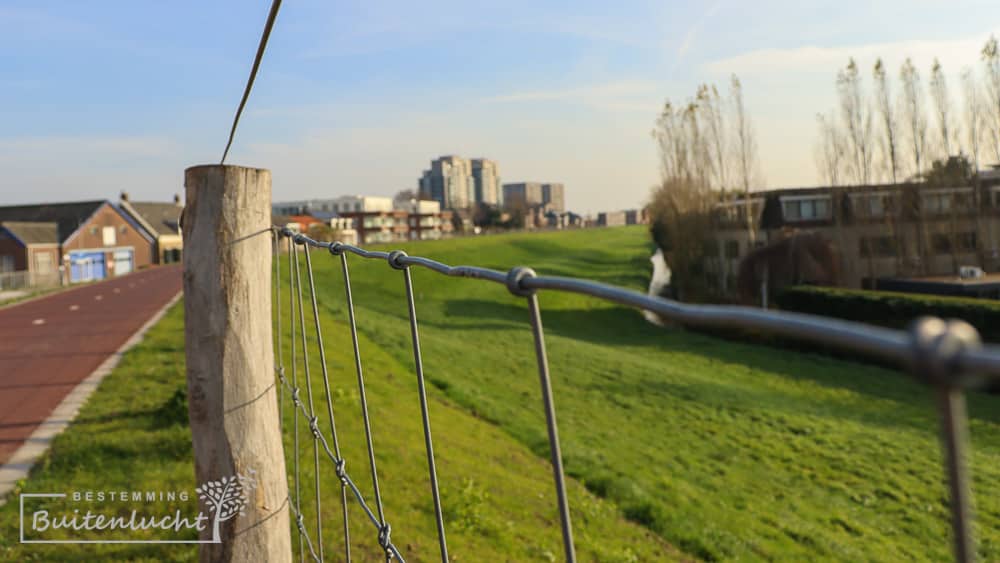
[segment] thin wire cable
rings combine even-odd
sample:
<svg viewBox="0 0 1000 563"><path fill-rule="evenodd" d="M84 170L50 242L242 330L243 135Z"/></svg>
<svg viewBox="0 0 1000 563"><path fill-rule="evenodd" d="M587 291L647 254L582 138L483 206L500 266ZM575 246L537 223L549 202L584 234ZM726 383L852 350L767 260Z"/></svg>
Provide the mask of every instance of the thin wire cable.
<svg viewBox="0 0 1000 563"><path fill-rule="evenodd" d="M291 360L292 382L291 397L294 407L300 405L297 372L296 345L295 318L296 318L295 299L296 285L293 270L294 266L292 257L294 252L293 240L289 239L289 280L290 320ZM299 554L300 562L304 560L304 527L302 522L301 505L300 477L299 454L300 450L299 429L299 418L297 412L294 421L294 457L293 455L296 523L299 533Z"/></svg>
<svg viewBox="0 0 1000 563"><path fill-rule="evenodd" d="M949 484L949 495L954 545L954 552L957 562L968 563L975 559L975 545L972 527L971 489L969 483L965 449L968 442L966 403L964 392L959 389L943 387L935 391L941 420L941 442Z"/></svg>
<svg viewBox="0 0 1000 563"><path fill-rule="evenodd" d="M314 438L321 446L326 455L334 464L335 470L342 483L352 494L379 533L379 541L386 553L388 559L394 558L405 563L405 559L386 533L387 528L380 521L369 506L360 490L346 471L344 460L336 455L331 449L328 441L315 423L310 428L315 430ZM289 488L287 505L295 518L294 522L299 534L299 561L305 561L306 552L312 560L318 563L323 561L314 548L320 543L313 541L305 525L302 512L299 507L301 494L296 493L296 499L292 500L292 491L300 490L297 478ZM289 237L289 300L291 311L289 322L289 327L292 339L293 371L297 375L296 338L295 322L296 316L296 290L301 291L301 276L296 285L295 267L297 262L293 240ZM293 385L285 375L283 368L283 351L279 349L279 367L277 371L281 389L279 396L283 398L286 393L291 396L293 412L297 427L300 416L310 420L314 418L299 397L299 388ZM276 325L280 328L281 321L280 262L277 249L281 246L277 244L274 247L274 260L276 276L275 284L279 315L275 320ZM296 447L296 453L293 460L296 468L294 474L298 474L298 452L300 448ZM307 254L307 265L312 263ZM309 285L314 290L314 282ZM321 343L321 338L317 338L317 343ZM350 541L345 535L345 543ZM283 409L283 402L278 408Z"/></svg>
<svg viewBox="0 0 1000 563"><path fill-rule="evenodd" d="M316 513L317 539L320 560L323 560L322 526L321 499L321 491L319 469L319 432L315 410L314 395L311 380L311 373L307 351L308 345L306 333L305 316L302 294L302 284L298 257L299 251L296 245L293 257L295 268L302 350L303 362L303 370L309 406L308 417L308 426L313 436L314 470L314 482Z"/></svg>
<svg viewBox="0 0 1000 563"><path fill-rule="evenodd" d="M362 364L360 354L348 264L345 254L341 254L341 261L345 287L346 303L349 316L349 327L351 333L361 408L372 479L375 501L378 513L379 522L383 530L388 530L379 486L369 413L365 389Z"/></svg>
<svg viewBox="0 0 1000 563"><path fill-rule="evenodd" d="M972 534L971 493L965 460L968 437L963 389L980 386L989 381L1000 381L1000 346L980 346L974 329L963 322L950 323L936 334L926 332L927 322L945 324L935 319L922 319L905 332L823 317L778 311L763 311L746 307L684 304L589 280L550 276L537 276L527 268L515 268L507 272L469 266L450 266L427 258L406 256L402 251L371 251L337 242L322 243L298 234L295 241L305 246L325 248L342 259L359 380L363 394L363 385L346 256L348 252L369 259L384 259L394 268L407 270L410 265L422 266L445 275L485 280L505 284L512 294L527 297L534 336L548 430L567 561L575 561L569 516L541 318L535 291L541 289L573 292L658 313L668 319L692 326L741 328L779 335L864 353L894 363L922 382L939 387L938 407L942 426L942 439L949 485L956 559L970 562L976 550ZM389 529L382 516L380 496L376 487L380 514L378 518L368 508L356 487L348 480L354 493L379 531L379 544L393 546L388 540ZM411 324L415 345L419 345L415 329L415 311L412 304L412 283L407 277ZM374 463L367 409L363 408L373 472ZM282 229L281 235L290 236L288 229Z"/></svg>
<svg viewBox="0 0 1000 563"><path fill-rule="evenodd" d="M255 80L272 29L277 15L281 5L281 0L273 0L258 47L247 83L233 121L226 146L224 152L220 161L220 165L224 163L233 142L236 130L242 113L247 102Z"/></svg>
<svg viewBox="0 0 1000 563"><path fill-rule="evenodd" d="M542 289L566 291L586 295L656 313L669 320L689 326L707 328L741 328L864 353L908 370L913 362L913 340L906 332L856 322L778 310L762 310L750 307L727 305L693 305L651 296L631 290L589 280L556 276L528 277L521 281L523 289ZM954 385L965 388L979 387L990 381L1000 382L1000 345L985 345L980 348L965 348L948 360L954 368ZM470 266L451 266L422 257L404 256L397 260L400 266L421 266L450 276L485 280L506 285L509 272ZM337 253L348 252L369 259L388 260L389 252L372 251L338 242L325 243L303 236L303 242L311 246L329 249Z"/></svg>
<svg viewBox="0 0 1000 563"><path fill-rule="evenodd" d="M442 562L446 563L449 559L438 482L429 416L424 374L421 353L410 269L406 267L402 269L403 273L409 313L412 343L420 403L431 490L434 506L440 553Z"/></svg>
<svg viewBox="0 0 1000 563"><path fill-rule="evenodd" d="M314 277L311 260L311 250L306 247L305 252L306 265L316 334L317 346L320 357L326 401L335 456L339 460L343 459L341 452L334 416L333 404L326 358L321 329ZM351 562L350 544L349 521L347 502L347 485L342 478L343 462L337 464L338 477L341 481L341 493L343 520L345 555L347 563Z"/></svg>
<svg viewBox="0 0 1000 563"><path fill-rule="evenodd" d="M576 563L576 557L565 480L564 472L549 370L544 339L544 334L537 296L532 292L527 298L531 325L534 338L535 348L550 449L551 461L556 491L565 556L567 563Z"/></svg>

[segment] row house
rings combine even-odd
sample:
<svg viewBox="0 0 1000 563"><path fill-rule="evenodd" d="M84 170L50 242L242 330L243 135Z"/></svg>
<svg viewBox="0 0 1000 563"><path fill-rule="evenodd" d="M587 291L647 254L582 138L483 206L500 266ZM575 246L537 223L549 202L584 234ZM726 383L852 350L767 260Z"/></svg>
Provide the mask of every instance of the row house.
<svg viewBox="0 0 1000 563"><path fill-rule="evenodd" d="M389 243L411 240L439 239L453 234L453 212L441 210L439 202L415 199L394 200L390 198L358 195L326 199L319 199L274 203L271 211L278 216L305 216L326 222L342 233L342 241L352 243L347 238L353 238L357 244ZM348 234L339 227L350 225Z"/></svg>
<svg viewBox="0 0 1000 563"><path fill-rule="evenodd" d="M81 282L122 275L154 263L155 238L119 207L107 200L0 207L0 272L25 271L36 277L52 276L63 282Z"/></svg>
<svg viewBox="0 0 1000 563"><path fill-rule="evenodd" d="M739 261L756 246L762 246L788 230L818 232L835 244L841 256L841 271L846 287L875 287L876 280L903 277L957 276L962 266L975 266L987 271L1000 270L1000 170L981 171L973 185L942 186L920 183L805 188L753 192L751 198L721 202L716 209L716 225L707 249L709 274L731 279L737 271ZM752 245L747 221L748 213L753 222L755 237ZM731 281L723 281L722 288L731 287Z"/></svg>
<svg viewBox="0 0 1000 563"><path fill-rule="evenodd" d="M145 233L153 239L153 263L162 264L179 263L182 258L183 242L181 234L180 218L183 208L179 194L175 194L172 202L147 202L130 200L128 192L121 192L118 207L140 226Z"/></svg>

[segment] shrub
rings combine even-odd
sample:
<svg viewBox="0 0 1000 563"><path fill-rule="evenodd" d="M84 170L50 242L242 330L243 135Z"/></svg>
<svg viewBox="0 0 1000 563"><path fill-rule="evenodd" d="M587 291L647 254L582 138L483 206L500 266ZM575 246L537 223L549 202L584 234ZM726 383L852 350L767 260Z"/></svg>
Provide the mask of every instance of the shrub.
<svg viewBox="0 0 1000 563"><path fill-rule="evenodd" d="M905 328L915 319L922 316L934 316L950 319L961 319L973 325L979 332L982 339L989 342L1000 342L1000 301L990 300L892 292L819 287L800 286L780 290L775 297L775 302L780 308L805 313L839 318L894 328Z"/></svg>

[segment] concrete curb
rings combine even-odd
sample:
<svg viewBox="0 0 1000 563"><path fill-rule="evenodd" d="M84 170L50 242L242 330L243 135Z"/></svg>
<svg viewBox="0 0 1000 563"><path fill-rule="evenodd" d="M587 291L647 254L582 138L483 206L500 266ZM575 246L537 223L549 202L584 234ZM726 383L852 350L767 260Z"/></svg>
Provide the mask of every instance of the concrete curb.
<svg viewBox="0 0 1000 563"><path fill-rule="evenodd" d="M179 301L183 292L179 292L158 311L96 369L70 392L53 411L0 468L0 507L8 501L8 496L19 480L26 478L31 469L46 451L53 439L69 426L89 397L98 387L102 381L120 362L124 354L142 340L146 332L164 316L169 308Z"/></svg>

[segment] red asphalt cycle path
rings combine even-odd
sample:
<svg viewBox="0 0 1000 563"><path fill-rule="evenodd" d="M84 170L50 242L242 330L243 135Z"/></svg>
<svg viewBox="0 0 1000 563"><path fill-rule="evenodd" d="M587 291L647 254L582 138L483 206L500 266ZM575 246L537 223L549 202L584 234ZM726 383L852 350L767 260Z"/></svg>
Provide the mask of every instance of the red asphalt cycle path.
<svg viewBox="0 0 1000 563"><path fill-rule="evenodd" d="M176 295L182 289L182 269L180 265L148 268L125 276L71 289L0 309L0 464L5 463L41 423L45 421L68 393L87 377Z"/></svg>

